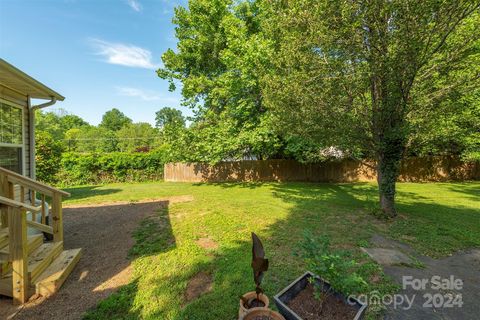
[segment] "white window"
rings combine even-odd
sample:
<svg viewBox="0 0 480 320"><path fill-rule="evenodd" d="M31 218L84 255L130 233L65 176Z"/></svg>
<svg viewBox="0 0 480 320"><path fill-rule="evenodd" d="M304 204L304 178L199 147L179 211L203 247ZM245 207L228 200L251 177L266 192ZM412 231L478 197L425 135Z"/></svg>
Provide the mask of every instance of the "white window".
<svg viewBox="0 0 480 320"><path fill-rule="evenodd" d="M23 121L22 108L8 104L0 100L0 166L12 171L23 174L23 154L24 150L23 137Z"/></svg>

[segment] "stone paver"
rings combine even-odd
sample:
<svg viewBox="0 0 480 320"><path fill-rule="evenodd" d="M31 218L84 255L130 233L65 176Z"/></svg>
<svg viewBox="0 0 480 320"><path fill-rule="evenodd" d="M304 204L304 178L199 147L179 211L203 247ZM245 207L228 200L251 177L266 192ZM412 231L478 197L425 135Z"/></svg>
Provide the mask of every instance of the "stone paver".
<svg viewBox="0 0 480 320"><path fill-rule="evenodd" d="M408 256L402 252L396 249L372 248L360 248L365 252L375 261L380 264L385 266L402 265L414 265L414 261Z"/></svg>

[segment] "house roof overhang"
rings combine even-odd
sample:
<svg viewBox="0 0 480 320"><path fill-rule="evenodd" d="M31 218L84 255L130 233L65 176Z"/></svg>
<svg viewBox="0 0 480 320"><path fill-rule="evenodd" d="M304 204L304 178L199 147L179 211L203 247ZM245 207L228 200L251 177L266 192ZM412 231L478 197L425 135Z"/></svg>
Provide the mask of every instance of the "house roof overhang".
<svg viewBox="0 0 480 320"><path fill-rule="evenodd" d="M21 95L36 99L42 99L62 101L65 99L62 95L51 89L22 71L0 58L0 85L16 92Z"/></svg>

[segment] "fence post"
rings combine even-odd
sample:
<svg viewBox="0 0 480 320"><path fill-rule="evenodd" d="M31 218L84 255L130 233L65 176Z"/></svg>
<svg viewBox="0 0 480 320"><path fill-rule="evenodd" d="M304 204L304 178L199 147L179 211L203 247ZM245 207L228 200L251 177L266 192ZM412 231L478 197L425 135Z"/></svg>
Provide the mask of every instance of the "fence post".
<svg viewBox="0 0 480 320"><path fill-rule="evenodd" d="M17 208L7 207L10 225L9 226L9 241L10 259L12 262L12 288L13 290L12 295L14 304L22 304L26 302L28 298L29 285L27 256L27 237L26 214L25 210Z"/></svg>
<svg viewBox="0 0 480 320"><path fill-rule="evenodd" d="M54 242L58 242L63 241L63 222L62 201L62 197L59 193L55 192L53 193L52 202L52 213L51 213L53 233Z"/></svg>

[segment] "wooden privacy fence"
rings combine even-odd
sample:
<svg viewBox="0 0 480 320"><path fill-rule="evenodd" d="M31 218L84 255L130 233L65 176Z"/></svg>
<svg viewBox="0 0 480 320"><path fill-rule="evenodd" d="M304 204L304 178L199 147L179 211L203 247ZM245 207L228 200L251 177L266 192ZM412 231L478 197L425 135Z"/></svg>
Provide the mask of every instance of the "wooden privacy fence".
<svg viewBox="0 0 480 320"><path fill-rule="evenodd" d="M376 177L375 163L371 161L358 161L352 160L330 161L312 164L304 164L291 160L250 160L246 161L224 162L213 165L202 163L165 163L164 174L165 181L184 182L230 182L253 181L289 181L334 182L375 181ZM407 158L402 163L399 181L423 182L428 181L447 181L480 180L480 162L464 162L454 157L426 157L424 158Z"/></svg>

